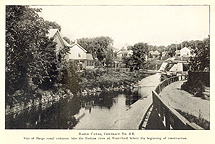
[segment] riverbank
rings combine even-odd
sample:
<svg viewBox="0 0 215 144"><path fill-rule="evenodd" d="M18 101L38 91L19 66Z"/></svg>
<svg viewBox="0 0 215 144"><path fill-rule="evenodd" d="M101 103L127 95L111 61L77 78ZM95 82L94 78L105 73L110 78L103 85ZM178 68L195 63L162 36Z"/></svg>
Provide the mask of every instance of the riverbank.
<svg viewBox="0 0 215 144"><path fill-rule="evenodd" d="M126 89L128 90L128 89L132 90L136 88L140 88L139 81L148 76L152 75L153 73L135 72L123 72L105 73L103 74L98 76L97 74L92 72L93 71L89 71L89 72L84 74L85 75L80 78L82 79L81 86L81 93L80 91L79 95L87 95L92 94L97 92L106 91L122 91ZM90 72L90 76L89 75Z"/></svg>
<svg viewBox="0 0 215 144"><path fill-rule="evenodd" d="M103 91L116 91L133 90L139 87L138 82L140 80L145 77L149 76L150 74L139 73L135 72L126 72L118 73L120 72L116 73L105 73L98 75L98 73L91 73L91 75L85 73L85 76L79 78L83 79L82 80L80 84L81 86L81 90L77 94L73 94L70 90L63 88L56 89L55 91L44 91L40 89L38 89L38 94L39 92L40 96L35 98L36 99L31 99L27 102L26 103L22 101L18 102L14 101L14 103L12 106L6 105L5 111L6 119L8 115L12 115L15 117L17 116L25 110L29 110L33 107L45 109L49 107L54 103L58 102L60 99L77 97L84 96L93 95L97 95L101 93ZM14 97L19 97L25 94L24 93L23 91L19 90L15 95L14 93Z"/></svg>

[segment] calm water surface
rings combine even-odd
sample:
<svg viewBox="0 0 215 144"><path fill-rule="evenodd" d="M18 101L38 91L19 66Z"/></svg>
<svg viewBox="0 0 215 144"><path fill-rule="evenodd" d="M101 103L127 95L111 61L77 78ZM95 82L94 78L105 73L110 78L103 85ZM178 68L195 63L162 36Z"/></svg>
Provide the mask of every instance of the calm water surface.
<svg viewBox="0 0 215 144"><path fill-rule="evenodd" d="M9 129L42 129L92 129L90 130L97 129L109 129L113 123L115 121L122 115L125 110L129 109L131 105L141 98L140 94L136 90L135 92L127 91L121 92L103 92L99 94L95 95L90 95L82 97L77 97L62 99L44 110L40 107L33 107L30 109L25 111L15 118L11 114L11 116L6 117L6 128Z"/></svg>

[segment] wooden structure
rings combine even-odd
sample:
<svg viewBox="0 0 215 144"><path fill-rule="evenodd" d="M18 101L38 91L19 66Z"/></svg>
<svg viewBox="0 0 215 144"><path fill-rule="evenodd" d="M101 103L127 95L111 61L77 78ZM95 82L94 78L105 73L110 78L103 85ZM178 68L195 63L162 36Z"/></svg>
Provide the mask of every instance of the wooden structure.
<svg viewBox="0 0 215 144"><path fill-rule="evenodd" d="M177 130L197 130L204 129L194 123L192 123L190 122L174 109L170 106L165 103L159 95L159 94L165 87L174 82L187 79L187 75L181 75L179 76L172 77L161 82L152 93L153 101L153 109L155 109L160 118L164 125L164 127L168 130L172 130L170 129Z"/></svg>

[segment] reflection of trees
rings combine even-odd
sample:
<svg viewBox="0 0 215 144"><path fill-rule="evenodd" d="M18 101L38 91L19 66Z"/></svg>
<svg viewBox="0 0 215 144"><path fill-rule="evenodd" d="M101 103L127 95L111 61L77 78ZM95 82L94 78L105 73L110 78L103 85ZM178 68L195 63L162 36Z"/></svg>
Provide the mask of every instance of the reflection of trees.
<svg viewBox="0 0 215 144"><path fill-rule="evenodd" d="M80 103L77 98L73 98L72 100L68 99L64 99L59 101L59 102L52 105L48 108L44 110L42 110L41 105L39 109L34 107L33 106L31 110L26 110L17 117L17 118L10 117L9 116L6 124L6 128L30 128L53 129L65 129L69 128L72 129L78 122L74 116L74 115L78 113L80 109L81 108Z"/></svg>
<svg viewBox="0 0 215 144"><path fill-rule="evenodd" d="M102 92L100 95L96 96L88 96L82 99L81 104L81 105L85 107L89 107L90 105L93 106L98 106L102 108L106 108L110 109L116 101L112 98L115 97L119 94L116 92Z"/></svg>
<svg viewBox="0 0 215 144"><path fill-rule="evenodd" d="M139 91L133 91L135 92L129 91L127 91L123 94L127 97L126 98L125 104L128 106L132 105L134 103L139 99L141 98L141 97L138 92Z"/></svg>
<svg viewBox="0 0 215 144"><path fill-rule="evenodd" d="M42 109L42 104L38 107L33 107L30 109L23 112L18 116L14 118L13 115L9 116L6 117L6 128L13 128L11 129L21 128L52 129L72 129L78 122L78 120L73 116L77 114L78 114L81 108L83 108L88 109L91 113L91 109L95 106L102 108L110 109L116 101L116 96L117 98L119 94L124 94L126 98L125 105L129 106L135 102L140 98L137 91L134 92L130 91L126 91L122 92L103 92L99 95L95 96L88 96L80 98L76 97L71 98L73 99L65 98L67 99L62 99L58 102L43 110Z"/></svg>

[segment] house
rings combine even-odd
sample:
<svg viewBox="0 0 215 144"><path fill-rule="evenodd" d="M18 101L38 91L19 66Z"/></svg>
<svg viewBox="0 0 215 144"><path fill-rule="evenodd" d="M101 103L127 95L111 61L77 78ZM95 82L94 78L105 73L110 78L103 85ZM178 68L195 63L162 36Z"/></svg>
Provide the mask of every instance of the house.
<svg viewBox="0 0 215 144"><path fill-rule="evenodd" d="M160 56L160 51L159 53L156 49L156 51L149 51L149 53L153 59L154 59Z"/></svg>
<svg viewBox="0 0 215 144"><path fill-rule="evenodd" d="M180 50L176 50L176 52L175 56L177 59L187 61L191 56L191 49L186 47L185 47Z"/></svg>
<svg viewBox="0 0 215 144"><path fill-rule="evenodd" d="M59 59L61 58L60 54L60 50L62 50L62 49L67 47L69 48L72 46L66 42L62 37L60 31L57 29L50 29L48 35L49 39L53 38L53 41L57 43L56 46L56 51L55 49L58 60Z"/></svg>
<svg viewBox="0 0 215 144"><path fill-rule="evenodd" d="M77 43L77 41L75 41L75 43L70 47L69 54L67 56L68 61L72 61L73 62L78 66L79 70L88 69L93 69L94 67L94 60L92 56L92 54L88 53L87 52L84 48Z"/></svg>
<svg viewBox="0 0 215 144"><path fill-rule="evenodd" d="M181 49L180 52L180 56L183 57L190 57L191 56L191 52L190 48L185 47Z"/></svg>
<svg viewBox="0 0 215 144"><path fill-rule="evenodd" d="M129 57L133 55L133 51L132 50L128 50L128 49L124 47L117 52L117 56L121 59L123 57Z"/></svg>

